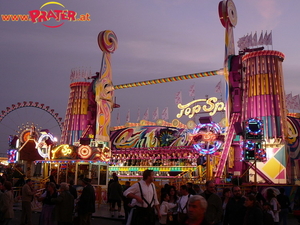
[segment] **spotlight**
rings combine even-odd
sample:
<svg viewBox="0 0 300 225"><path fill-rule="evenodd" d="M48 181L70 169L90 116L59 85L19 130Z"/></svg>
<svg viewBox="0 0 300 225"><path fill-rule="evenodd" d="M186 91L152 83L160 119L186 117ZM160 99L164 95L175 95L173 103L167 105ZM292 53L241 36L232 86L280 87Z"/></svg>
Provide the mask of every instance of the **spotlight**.
<svg viewBox="0 0 300 225"><path fill-rule="evenodd" d="M202 124L207 124L212 122L212 117L210 116L206 117L201 117L199 118L199 122Z"/></svg>

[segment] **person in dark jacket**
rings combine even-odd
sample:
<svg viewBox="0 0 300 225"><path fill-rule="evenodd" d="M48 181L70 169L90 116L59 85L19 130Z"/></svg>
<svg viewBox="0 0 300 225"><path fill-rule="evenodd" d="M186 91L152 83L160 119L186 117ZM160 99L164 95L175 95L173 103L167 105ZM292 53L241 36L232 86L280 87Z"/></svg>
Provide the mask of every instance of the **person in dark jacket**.
<svg viewBox="0 0 300 225"><path fill-rule="evenodd" d="M258 190L256 185L252 185L251 188L250 192L248 194L254 195L255 196L257 201L262 205L266 202L266 200L263 196Z"/></svg>
<svg viewBox="0 0 300 225"><path fill-rule="evenodd" d="M43 205L42 207L42 211L40 215L40 224L47 225L55 225L52 215L53 214L55 205L51 201L52 198L56 198L58 195L56 188L56 185L52 182L51 182L47 185L47 189L38 199L38 201L42 201Z"/></svg>
<svg viewBox="0 0 300 225"><path fill-rule="evenodd" d="M69 192L73 195L74 199L77 199L77 191L75 187L74 186L74 181L72 180L70 180L69 185Z"/></svg>
<svg viewBox="0 0 300 225"><path fill-rule="evenodd" d="M114 182L111 183L108 188L109 190L109 198L112 204L112 207L111 216L114 217L114 211L116 211L115 208L116 202L118 207L117 211L118 213L118 218L120 218L124 217L124 216L120 214L121 210L121 204L123 196L122 188L118 180L118 178L116 175L114 178Z"/></svg>
<svg viewBox="0 0 300 225"><path fill-rule="evenodd" d="M50 175L49 178L49 182L53 182L56 186L57 187L56 179L56 175L57 175L55 170L52 170Z"/></svg>
<svg viewBox="0 0 300 225"><path fill-rule="evenodd" d="M84 187L81 195L78 202L78 208L79 224L82 225L90 225L91 217L92 215L95 211L95 192L93 187L90 183L91 181L92 180L88 178L84 178L83 180L82 178L83 185Z"/></svg>
<svg viewBox="0 0 300 225"><path fill-rule="evenodd" d="M224 222L223 221L223 225L239 225L243 224L244 220L245 212L246 212L246 208L244 205L245 199L244 195L243 197L241 191L240 187L236 186L232 187L233 197L230 198L226 206Z"/></svg>
<svg viewBox="0 0 300 225"><path fill-rule="evenodd" d="M186 185L188 189L189 194L194 195L196 195L196 193L193 188L193 184L190 182L189 181Z"/></svg>
<svg viewBox="0 0 300 225"><path fill-rule="evenodd" d="M69 188L68 184L63 182L60 186L60 194L57 198L52 198L51 201L55 206L55 221L57 221L57 225L72 225L73 218L74 204L74 199L73 195L69 192Z"/></svg>
<svg viewBox="0 0 300 225"><path fill-rule="evenodd" d="M17 187L21 187L25 184L25 180L26 176L24 175L22 175L15 184L14 186Z"/></svg>
<svg viewBox="0 0 300 225"><path fill-rule="evenodd" d="M221 221L223 212L222 205L222 201L220 197L216 194L215 193L215 183L212 181L207 181L205 185L206 189L201 195L201 196L205 198L207 202L207 209L205 214L205 218L207 222L213 225L214 224L219 224Z"/></svg>
<svg viewBox="0 0 300 225"><path fill-rule="evenodd" d="M257 201L255 196L253 195L248 195L245 199L245 201L244 206L247 208L245 216L243 225L263 225L263 212L260 203Z"/></svg>
<svg viewBox="0 0 300 225"><path fill-rule="evenodd" d="M109 197L110 195L109 190L110 192L109 187L107 190L107 201L110 205L110 209L109 210L110 212L113 211L112 206L111 199ZM114 178L118 176L117 175L115 172L112 174L112 179L110 179L108 183L108 187L110 186L110 184L114 182Z"/></svg>

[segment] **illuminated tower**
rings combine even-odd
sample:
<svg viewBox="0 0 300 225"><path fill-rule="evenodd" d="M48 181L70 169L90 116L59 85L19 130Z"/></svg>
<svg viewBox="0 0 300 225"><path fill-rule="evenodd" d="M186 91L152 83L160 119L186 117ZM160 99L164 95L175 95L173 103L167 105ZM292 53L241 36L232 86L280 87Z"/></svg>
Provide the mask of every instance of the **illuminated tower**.
<svg viewBox="0 0 300 225"><path fill-rule="evenodd" d="M245 74L243 101L243 107L242 122L250 118L258 118L264 121L264 136L266 140L282 138L283 141L287 135L285 95L283 78L282 63L284 59L284 54L278 51L268 50L263 51L258 51L246 54L242 59L244 68L246 69Z"/></svg>
<svg viewBox="0 0 300 225"><path fill-rule="evenodd" d="M91 83L87 82L75 82L70 84L70 92L68 104L66 114L64 125L62 132L61 141L62 144L68 144L72 145L74 142L78 142L83 133L87 128L88 124L87 120L88 110L88 89Z"/></svg>

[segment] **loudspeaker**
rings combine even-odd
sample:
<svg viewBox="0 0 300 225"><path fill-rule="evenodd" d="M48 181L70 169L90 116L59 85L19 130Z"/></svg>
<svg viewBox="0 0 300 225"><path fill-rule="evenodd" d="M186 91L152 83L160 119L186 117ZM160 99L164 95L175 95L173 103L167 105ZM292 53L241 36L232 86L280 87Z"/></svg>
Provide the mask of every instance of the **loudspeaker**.
<svg viewBox="0 0 300 225"><path fill-rule="evenodd" d="M48 146L53 144L52 140L49 138L46 140L45 141L45 142Z"/></svg>
<svg viewBox="0 0 300 225"><path fill-rule="evenodd" d="M208 117L200 117L199 120L200 123L203 124L211 123L212 121L212 117L210 116Z"/></svg>
<svg viewBox="0 0 300 225"><path fill-rule="evenodd" d="M90 140L92 139L88 138L80 138L80 144L83 145L89 145L90 144Z"/></svg>
<svg viewBox="0 0 300 225"><path fill-rule="evenodd" d="M235 122L234 124L234 128L237 135L243 135L243 129L240 123L239 122Z"/></svg>
<svg viewBox="0 0 300 225"><path fill-rule="evenodd" d="M103 148L104 146L101 142L99 145L98 143L98 148Z"/></svg>

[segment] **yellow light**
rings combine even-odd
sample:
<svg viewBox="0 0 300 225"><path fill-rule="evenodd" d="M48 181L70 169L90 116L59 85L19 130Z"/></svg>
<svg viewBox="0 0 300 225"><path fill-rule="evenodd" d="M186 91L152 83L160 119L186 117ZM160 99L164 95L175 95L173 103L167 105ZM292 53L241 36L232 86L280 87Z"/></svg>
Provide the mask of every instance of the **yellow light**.
<svg viewBox="0 0 300 225"><path fill-rule="evenodd" d="M64 156L68 155L72 153L72 150L68 144L62 144L64 145L60 145L55 148L52 151L51 149L52 155L52 159L54 159L56 155L56 154L60 149L61 151Z"/></svg>
<svg viewBox="0 0 300 225"><path fill-rule="evenodd" d="M201 110L201 105L199 105L199 104L192 107L191 106L196 103L204 103L204 102L208 105L203 105L202 108L204 112L209 112L209 115L212 116L218 111L222 111L225 109L225 105L224 102L216 102L219 100L215 97L212 97L208 99L200 99L192 101L184 105L180 104L179 103L177 107L181 110L180 111L176 116L177 118L181 118L183 115L183 114L189 117L190 118L194 117L195 114L200 112Z"/></svg>
<svg viewBox="0 0 300 225"><path fill-rule="evenodd" d="M224 71L223 68L222 68L218 70L217 73L219 75L224 75Z"/></svg>

